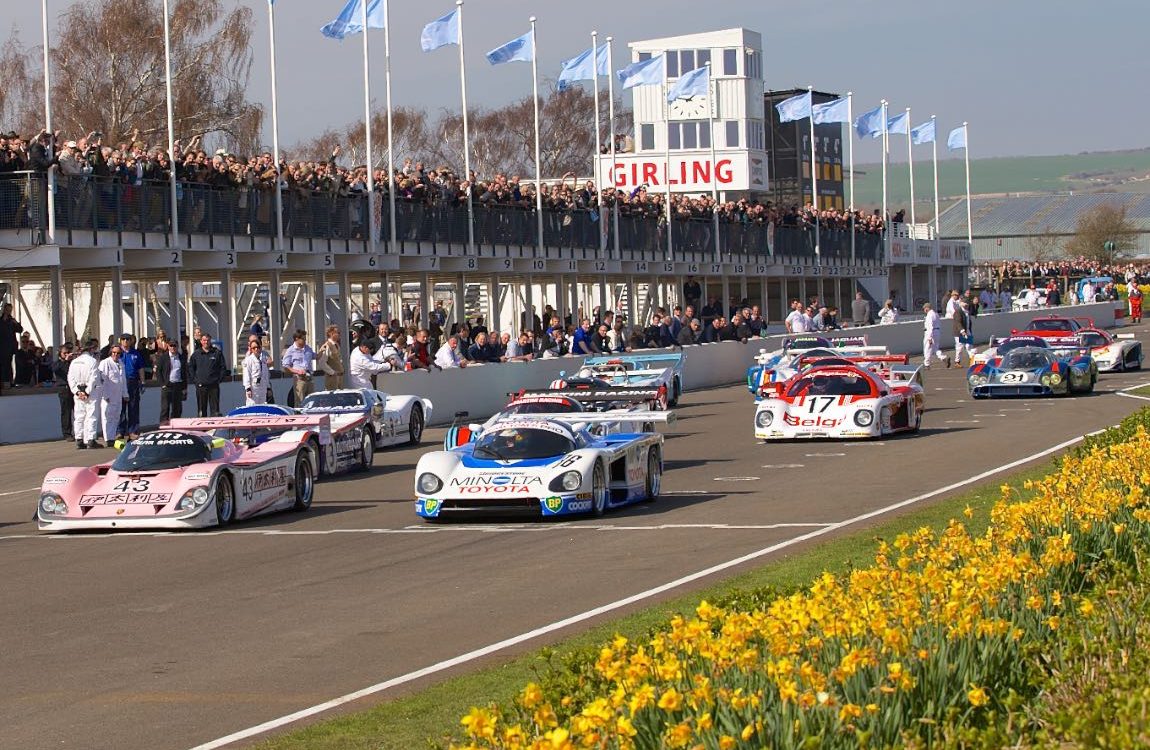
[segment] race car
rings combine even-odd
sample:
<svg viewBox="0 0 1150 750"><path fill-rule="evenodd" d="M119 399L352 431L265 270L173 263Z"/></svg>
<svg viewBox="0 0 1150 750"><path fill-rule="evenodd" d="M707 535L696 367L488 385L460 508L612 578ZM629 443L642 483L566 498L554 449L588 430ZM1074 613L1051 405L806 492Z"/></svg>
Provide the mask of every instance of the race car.
<svg viewBox="0 0 1150 750"><path fill-rule="evenodd" d="M588 381L588 387L570 387L570 381L554 381L550 390L524 390L509 395L511 399L506 407L481 424L453 424L445 434L444 449L449 450L475 440L493 425L503 419L522 414L600 414L617 415L616 419L595 422L589 428L593 433L602 435L617 432L650 432L654 430L654 421L646 419L646 412L665 409L666 393L660 389L611 387L603 381ZM460 412L456 418L466 418L467 412Z"/></svg>
<svg viewBox="0 0 1150 750"><path fill-rule="evenodd" d="M206 430L172 427L145 434L123 445L112 463L53 469L45 475L38 501L36 518L41 531L199 528L225 525L237 520L285 509L307 510L312 503L317 455L309 439L312 429L327 434L326 416L320 422L312 418L307 430L289 430L255 447L213 436Z"/></svg>
<svg viewBox="0 0 1150 750"><path fill-rule="evenodd" d="M803 335L785 338L780 349L772 351L761 349L756 357L756 363L747 369L746 378L748 390L753 394L757 394L773 383L784 382L792 377L798 371L797 360L804 356L811 360L817 357L861 357L889 355L888 347L868 345L866 336L844 337L833 339L815 335Z"/></svg>
<svg viewBox="0 0 1150 750"><path fill-rule="evenodd" d="M352 470L368 470L372 465L376 449L399 444L418 444L432 409L431 401L413 396L395 396L368 389L346 389L315 392L306 397L300 409L296 410L277 404L268 404L239 407L229 412L227 419L240 420L216 429L215 434L229 440L242 439L251 444L258 444L292 428L296 424L268 418L302 415L330 415L331 442L318 443L320 475L327 476Z"/></svg>
<svg viewBox="0 0 1150 750"><path fill-rule="evenodd" d="M1075 352L1064 352L1051 347L1044 341L1040 343L1020 341L1021 336L1000 344L995 357L988 361L972 365L967 372L967 385L972 398L985 398L1021 396L1050 396L1092 392L1097 379L1097 369L1092 357Z"/></svg>
<svg viewBox="0 0 1150 750"><path fill-rule="evenodd" d="M503 418L473 441L450 450L427 453L418 462L415 481L415 513L426 519L443 519L484 513L523 513L538 517L591 513L600 516L608 509L640 501L654 501L659 497L663 467L663 436L657 432L594 435L587 426L614 418L606 414L567 414L545 413L516 415ZM674 422L674 412L652 412L651 419L666 423Z"/></svg>
<svg viewBox="0 0 1150 750"><path fill-rule="evenodd" d="M784 383L776 383L773 389L758 400L754 420L756 438L764 440L815 438L871 438L898 432L919 431L924 405L921 368L896 365L883 369L873 369L845 360L826 360L803 370Z"/></svg>
<svg viewBox="0 0 1150 750"><path fill-rule="evenodd" d="M1050 340L1051 343L1058 342L1074 344L1077 333L1083 329L1095 327L1093 319L1052 315L1036 317L1022 330L1012 329L1011 336L1017 335L1034 336Z"/></svg>
<svg viewBox="0 0 1150 750"><path fill-rule="evenodd" d="M644 354L633 353L629 354L590 356L585 359L583 365L574 377L602 379L615 386L641 387L648 386L666 388L668 405L676 406L683 391L683 364L684 358L682 353L662 353Z"/></svg>
<svg viewBox="0 0 1150 750"><path fill-rule="evenodd" d="M1100 329L1088 328L1079 331L1077 337L1078 346L1093 359L1099 372L1122 372L1134 369L1141 369L1143 360L1143 351L1141 342L1137 341L1133 334L1118 334L1114 336Z"/></svg>
<svg viewBox="0 0 1150 750"><path fill-rule="evenodd" d="M999 339L991 337L988 343L988 347L974 355L971 362L971 367L993 361L1012 349L1028 346L1033 346L1041 348L1051 348L1051 339L1030 335L1012 335Z"/></svg>

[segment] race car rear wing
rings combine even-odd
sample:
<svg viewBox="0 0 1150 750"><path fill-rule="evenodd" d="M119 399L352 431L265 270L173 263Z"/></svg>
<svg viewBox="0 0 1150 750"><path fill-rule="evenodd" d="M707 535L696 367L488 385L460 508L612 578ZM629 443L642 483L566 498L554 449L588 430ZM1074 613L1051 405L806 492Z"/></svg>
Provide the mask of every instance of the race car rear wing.
<svg viewBox="0 0 1150 750"><path fill-rule="evenodd" d="M546 396L566 398L583 403L595 403L625 401L635 403L639 403L659 400L661 396L665 394L665 389L655 388L636 388L623 386L609 388L599 387L592 390L567 389L559 390L537 389L526 389L517 393L508 393L509 397L517 398L539 396Z"/></svg>
<svg viewBox="0 0 1150 750"><path fill-rule="evenodd" d="M817 354L800 356L796 362L800 368L805 364L818 364L820 360L830 359L847 361L853 364L885 363L906 365L909 361L909 354L883 354L858 356L852 355L840 355L821 353ZM885 351L885 347L876 347L881 349Z"/></svg>
<svg viewBox="0 0 1150 750"><path fill-rule="evenodd" d="M681 369L684 356L680 351L673 353L654 353L648 354L632 353L613 355L600 355L588 357L584 360L584 366L606 365L616 362L626 362L641 365L648 369L672 368L677 370Z"/></svg>
<svg viewBox="0 0 1150 750"><path fill-rule="evenodd" d="M331 443L331 417L327 414L302 414L280 416L276 415L258 416L259 415L230 417L184 418L171 419L170 428L201 432L212 432L216 430L279 430L286 432L305 430L312 430L317 433L322 444Z"/></svg>
<svg viewBox="0 0 1150 750"><path fill-rule="evenodd" d="M564 414L544 413L538 414L524 413L509 415L508 419L536 419L546 421L556 421L568 424L597 424L636 421L672 424L678 420L674 411L654 411L652 412L622 413L568 413Z"/></svg>
<svg viewBox="0 0 1150 750"><path fill-rule="evenodd" d="M901 383L921 381L921 365L894 365L887 372L888 376L885 381L892 384Z"/></svg>

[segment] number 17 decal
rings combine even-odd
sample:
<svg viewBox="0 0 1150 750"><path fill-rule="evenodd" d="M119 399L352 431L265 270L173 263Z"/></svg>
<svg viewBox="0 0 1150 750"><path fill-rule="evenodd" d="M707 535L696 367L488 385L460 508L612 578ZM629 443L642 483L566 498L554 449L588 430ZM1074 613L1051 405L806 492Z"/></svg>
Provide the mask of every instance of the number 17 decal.
<svg viewBox="0 0 1150 750"><path fill-rule="evenodd" d="M834 396L813 396L809 398L809 413L824 413L838 398Z"/></svg>

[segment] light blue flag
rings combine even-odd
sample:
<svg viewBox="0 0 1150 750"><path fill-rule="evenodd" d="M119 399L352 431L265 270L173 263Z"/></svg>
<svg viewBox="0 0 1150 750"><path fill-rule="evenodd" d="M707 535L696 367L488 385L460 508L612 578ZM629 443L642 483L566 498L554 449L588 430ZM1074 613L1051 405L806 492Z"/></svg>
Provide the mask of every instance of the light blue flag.
<svg viewBox="0 0 1150 750"><path fill-rule="evenodd" d="M931 119L911 129L910 134L912 144L917 145L935 142L936 131L935 120Z"/></svg>
<svg viewBox="0 0 1150 750"><path fill-rule="evenodd" d="M685 73L678 78L675 84L668 93L667 98L668 104L680 99L688 99L698 96L707 96L709 92L710 81L709 66L704 66Z"/></svg>
<svg viewBox="0 0 1150 750"><path fill-rule="evenodd" d="M815 124L828 123L850 123L848 99L844 97L832 101L820 104L814 105L812 109Z"/></svg>
<svg viewBox="0 0 1150 750"><path fill-rule="evenodd" d="M791 97L775 105L779 115L779 123L783 123L810 117L812 113L812 96L810 91Z"/></svg>
<svg viewBox="0 0 1150 750"><path fill-rule="evenodd" d="M948 135L947 144L948 150L952 151L967 148L967 135L966 126L965 124L952 130Z"/></svg>
<svg viewBox="0 0 1150 750"><path fill-rule="evenodd" d="M321 32L324 36L340 40L351 34L363 33L363 0L349 0L338 17L321 28ZM368 27L380 29L385 28L385 0L368 0L367 19Z"/></svg>
<svg viewBox="0 0 1150 750"><path fill-rule="evenodd" d="M566 91L575 81L591 80L597 76L608 76L610 72L607 63L607 45L600 45L597 53L593 56L594 51L591 47L579 55L563 62L558 79L558 91Z"/></svg>
<svg viewBox="0 0 1150 750"><path fill-rule="evenodd" d="M485 55L490 64L495 65L516 61L531 62L534 58L534 45L532 32L527 33L508 42L492 50Z"/></svg>
<svg viewBox="0 0 1150 750"><path fill-rule="evenodd" d="M861 114L854 120L854 127L860 139L867 137L876 138L881 136L883 131L883 124L882 105Z"/></svg>
<svg viewBox="0 0 1150 750"><path fill-rule="evenodd" d="M887 125L887 132L891 134L900 134L909 135L909 115L904 112L889 119Z"/></svg>
<svg viewBox="0 0 1150 750"><path fill-rule="evenodd" d="M421 48L425 53L449 45L457 45L459 41L459 8L448 14L425 25L421 34Z"/></svg>
<svg viewBox="0 0 1150 750"><path fill-rule="evenodd" d="M624 90L640 85L646 85L663 84L665 77L665 56L661 54L647 60L635 62L615 74L621 83Z"/></svg>

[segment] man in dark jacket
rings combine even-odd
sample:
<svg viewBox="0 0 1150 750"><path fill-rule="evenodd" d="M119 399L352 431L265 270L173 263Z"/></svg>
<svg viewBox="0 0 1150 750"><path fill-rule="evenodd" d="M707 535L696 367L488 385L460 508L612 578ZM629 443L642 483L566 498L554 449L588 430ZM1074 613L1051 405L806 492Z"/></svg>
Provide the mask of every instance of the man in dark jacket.
<svg viewBox="0 0 1150 750"><path fill-rule="evenodd" d="M62 434L65 440L71 440L73 436L74 406L74 397L68 382L68 371L73 355L73 346L69 343L65 343L60 349L58 358L52 367L53 376L60 402L60 413Z"/></svg>
<svg viewBox="0 0 1150 750"><path fill-rule="evenodd" d="M18 335L24 331L21 324L12 316L12 304L4 304L0 316L0 385L7 387L13 384L13 359L18 347Z"/></svg>
<svg viewBox="0 0 1150 750"><path fill-rule="evenodd" d="M191 356L188 363L188 382L195 386L197 398L197 417L219 416L219 389L227 370L223 353L213 345L210 335L204 334L200 338L200 346Z"/></svg>
<svg viewBox="0 0 1150 750"><path fill-rule="evenodd" d="M164 426L173 418L180 418L182 414L182 404L186 396L186 388L189 368L186 356L178 345L165 339L156 339L159 350L156 356L154 371L154 378L160 387L160 406L159 425Z"/></svg>

